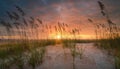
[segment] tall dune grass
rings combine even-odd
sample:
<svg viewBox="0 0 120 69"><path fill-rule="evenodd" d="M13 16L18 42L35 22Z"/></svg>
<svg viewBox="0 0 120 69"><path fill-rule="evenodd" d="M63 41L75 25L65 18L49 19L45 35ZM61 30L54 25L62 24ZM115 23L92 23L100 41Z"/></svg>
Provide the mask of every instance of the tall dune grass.
<svg viewBox="0 0 120 69"><path fill-rule="evenodd" d="M14 11L6 11L7 17L8 17L10 21L8 21L4 19L0 19L0 23L5 29L5 31L0 33L4 33L7 37L4 39L0 39L5 41L5 43L0 45L0 69L8 69L12 66L17 66L17 68L22 69L24 69L24 67L26 64L34 69L37 67L35 66L42 64L44 55L45 53L45 47L48 45L52 45L56 44L56 41L54 40L50 40L48 35L45 36L48 37L44 40L40 40L39 36L44 37L38 32L41 31L41 33L46 33L48 34L53 32L52 28L54 28L54 31L58 33L56 33L57 36L60 32L61 39L61 43L62 43L64 48L69 48L71 52L71 56L73 57L73 69L75 69L75 58L78 54L79 55L81 60L84 51L81 47L81 49L76 48L76 43L87 42L93 42L91 41L86 41L88 40L82 41L81 41L77 39L77 35L80 35L81 28L73 28L69 30L66 30L70 28L69 25L69 24L58 22L57 25L53 26L46 24L40 19L34 17L29 15L20 7L16 5L14 6L16 9L16 10ZM100 12L103 16L105 19L107 23L105 24L97 23L92 19L90 18L88 19L89 21L95 28L96 42L99 47L103 48L108 50L109 54L111 54L115 56L115 61L116 69L120 69L120 27L116 24L112 22L104 4L100 1L98 1L98 4L100 8ZM67 33L73 36L66 39L63 38L63 33ZM16 35L20 38L13 37L11 36L15 36ZM25 55L26 52L29 55ZM28 59L22 59L26 57ZM42 29L39 28L42 27ZM38 48L39 50L39 51L37 50ZM75 50L77 49L78 51Z"/></svg>
<svg viewBox="0 0 120 69"><path fill-rule="evenodd" d="M102 32L98 32L99 36L100 39L96 41L98 41L97 45L100 47L105 49L108 50L108 54L115 56L115 61L116 69L120 69L120 60L119 62L120 58L120 28L115 22L114 24L112 20L111 20L105 5L102 3L104 2L98 1L98 6L99 4L101 14L102 14L105 19L107 23L108 24L99 24L99 28L97 30L101 31Z"/></svg>

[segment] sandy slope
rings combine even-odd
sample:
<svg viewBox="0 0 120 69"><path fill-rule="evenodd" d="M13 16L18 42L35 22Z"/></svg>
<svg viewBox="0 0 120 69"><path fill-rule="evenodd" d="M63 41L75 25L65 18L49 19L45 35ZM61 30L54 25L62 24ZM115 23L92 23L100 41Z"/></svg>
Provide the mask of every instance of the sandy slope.
<svg viewBox="0 0 120 69"><path fill-rule="evenodd" d="M76 48L80 48L84 49L83 56L81 60L80 57L81 56L76 56L75 59L75 69L115 69L114 66L114 61L113 57L109 56L105 53L99 49L98 50L95 46L94 47L92 43L87 43L83 44L75 44L77 45ZM54 46L49 46L46 48L46 52L43 64L35 69L73 69L73 63L72 59L73 59L71 55L70 50L66 48L67 49L63 49L62 45L58 45Z"/></svg>

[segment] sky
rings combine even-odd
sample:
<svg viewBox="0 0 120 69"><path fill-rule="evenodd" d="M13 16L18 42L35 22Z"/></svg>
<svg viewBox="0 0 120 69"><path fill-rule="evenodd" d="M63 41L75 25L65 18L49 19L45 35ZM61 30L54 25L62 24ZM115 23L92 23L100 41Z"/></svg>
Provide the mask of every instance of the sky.
<svg viewBox="0 0 120 69"><path fill-rule="evenodd" d="M97 2L98 0L0 0L0 19L4 19L9 20L7 15L6 12L7 11L15 11L15 9L14 5L17 5L21 7L27 14L27 16L33 16L33 17L41 19L46 24L54 25L59 22L63 23L63 22L70 25L72 29L73 28L80 27L81 29L81 34L86 36L87 38L87 35L94 35L94 26L93 26L89 23L88 18L94 19L95 23L106 23L105 18L101 15L99 6ZM120 25L120 0L100 0L98 1L102 1L104 3L111 20L118 25ZM95 37L91 36L89 37L93 38Z"/></svg>

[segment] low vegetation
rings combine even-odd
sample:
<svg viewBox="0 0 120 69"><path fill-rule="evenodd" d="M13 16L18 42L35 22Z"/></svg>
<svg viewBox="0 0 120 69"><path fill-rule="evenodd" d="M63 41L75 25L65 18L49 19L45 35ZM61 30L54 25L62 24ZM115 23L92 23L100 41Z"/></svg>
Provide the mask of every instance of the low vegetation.
<svg viewBox="0 0 120 69"><path fill-rule="evenodd" d="M76 47L76 43L80 43L93 42L97 45L97 47L107 50L109 55L111 55L115 57L115 65L116 69L120 69L120 27L116 25L118 24L112 22L104 4L100 1L98 1L98 4L100 8L100 12L104 18L105 18L106 22L105 24L100 23L96 23L93 19L89 18L88 19L88 20L94 27L95 28L96 40L81 40L77 39L76 35L80 35L80 33L81 29L78 27L68 30L66 29L72 28L67 24L58 22L55 26L44 24L43 21L37 18L32 17L26 14L23 10L23 9L16 5L14 6L16 9L17 10L13 12L11 11L6 11L6 13L10 21L8 21L4 19L1 18L0 21L0 26L3 26L5 31L3 32L0 32L0 35L3 33L9 37L7 38L5 38L1 36L2 37L0 41L1 42L0 47L0 69L9 69L13 67L17 67L19 69L24 69L25 65L27 66L27 65L35 69L37 65L41 65L43 63L45 51L46 51L45 49L47 45L53 45L62 43L63 44L63 48L69 48L71 53L71 55L73 58L73 69L75 69L75 58L76 56L80 56L80 59L82 59L84 53L84 49L82 48L78 48ZM52 33L53 29L56 33L57 34L55 35L60 34L61 38L61 41L59 42L56 41L48 38L50 37L47 35L45 40L40 40L39 36L43 37L40 33L45 33L48 34L48 33ZM71 37L66 39L63 38L63 37L63 33L68 33L68 34L73 36L71 40ZM19 38L17 39L13 37L12 36L16 35L17 33ZM40 32L39 34L39 30ZM31 37L32 35L32 39ZM27 52L27 56L26 54ZM43 29L40 29L41 28Z"/></svg>

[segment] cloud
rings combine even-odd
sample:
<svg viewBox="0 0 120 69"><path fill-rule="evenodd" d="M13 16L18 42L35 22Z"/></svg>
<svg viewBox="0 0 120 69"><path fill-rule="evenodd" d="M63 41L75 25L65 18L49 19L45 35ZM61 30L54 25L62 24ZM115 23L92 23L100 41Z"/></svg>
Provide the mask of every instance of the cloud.
<svg viewBox="0 0 120 69"><path fill-rule="evenodd" d="M104 18L103 17L100 12L100 9L97 3L98 0L28 0L30 1L26 0L10 0L12 1L6 0L1 0L0 3L0 8L4 9L2 10L0 10L0 16L4 16L3 14L9 7L9 10L15 11L12 9L11 9L13 6L13 4L17 4L24 8L28 15L29 16L34 16L34 17L42 19L45 23L49 24L53 24L52 25L57 23L58 22L62 22L66 23L70 25L74 28L74 27L79 26L83 29L82 32L82 33L87 34L89 33L90 34L94 33L94 29L92 25L91 26L87 20L89 18L93 19L96 23L106 23ZM120 1L120 0L102 0L106 7L110 16L110 17L113 21L114 22L119 24L120 22L120 7L119 9L120 3L119 5Z"/></svg>

